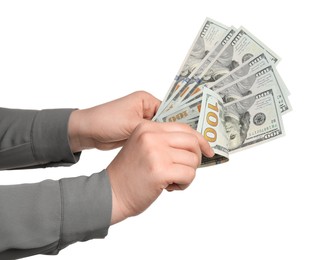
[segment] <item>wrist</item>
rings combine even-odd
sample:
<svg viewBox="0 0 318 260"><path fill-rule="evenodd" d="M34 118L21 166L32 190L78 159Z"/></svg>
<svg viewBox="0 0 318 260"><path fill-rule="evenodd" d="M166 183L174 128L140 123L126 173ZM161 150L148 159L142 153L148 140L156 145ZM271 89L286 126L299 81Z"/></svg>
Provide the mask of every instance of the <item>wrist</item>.
<svg viewBox="0 0 318 260"><path fill-rule="evenodd" d="M70 148L73 153L79 152L83 150L81 146L80 128L81 116L80 110L74 110L71 114L69 118L68 127L68 135Z"/></svg>
<svg viewBox="0 0 318 260"><path fill-rule="evenodd" d="M111 188L112 196L112 208L111 221L111 225L113 225L124 220L129 217L129 213L128 213L126 208L122 202L120 194L121 195L122 195L120 189L117 184L121 182L121 181L117 179L118 174L120 173L116 171L116 166L114 169L114 165L111 163L106 169L107 175L108 173Z"/></svg>
<svg viewBox="0 0 318 260"><path fill-rule="evenodd" d="M112 208L111 221L111 225L113 225L117 223L122 221L127 218L127 217L123 215L120 209L116 194L115 195L113 188L112 190Z"/></svg>

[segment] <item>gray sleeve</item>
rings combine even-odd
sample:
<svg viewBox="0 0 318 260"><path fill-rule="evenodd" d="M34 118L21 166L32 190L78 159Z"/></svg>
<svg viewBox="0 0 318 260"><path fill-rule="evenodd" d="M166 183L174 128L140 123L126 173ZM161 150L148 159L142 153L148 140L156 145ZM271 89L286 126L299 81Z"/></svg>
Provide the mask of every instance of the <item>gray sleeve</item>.
<svg viewBox="0 0 318 260"><path fill-rule="evenodd" d="M80 153L74 154L70 150L67 132L69 114L74 110L70 109L35 110L24 110L0 108L0 169L11 169L33 167L42 167L51 166L70 165L76 163L79 159Z"/></svg>
<svg viewBox="0 0 318 260"><path fill-rule="evenodd" d="M16 259L36 254L56 254L62 249L69 245L78 241L84 241L95 238L102 238L106 236L110 225L112 205L111 188L107 173L103 171L88 177L82 176L74 178L66 178L58 181L46 180L40 183L0 186L0 259ZM69 117L72 109L45 110L40 111L9 109L0 108L0 170L9 169L66 165L70 165L77 162L80 154L72 154L68 142L67 129Z"/></svg>
<svg viewBox="0 0 318 260"><path fill-rule="evenodd" d="M34 184L24 184L18 185L0 186L0 259L16 259L36 254L56 254L62 249L69 245L78 241L84 241L95 238L104 238L107 234L110 224L112 203L111 196L112 196L107 172L103 171L94 174L89 177L83 176L72 178L66 178L58 181L48 180Z"/></svg>

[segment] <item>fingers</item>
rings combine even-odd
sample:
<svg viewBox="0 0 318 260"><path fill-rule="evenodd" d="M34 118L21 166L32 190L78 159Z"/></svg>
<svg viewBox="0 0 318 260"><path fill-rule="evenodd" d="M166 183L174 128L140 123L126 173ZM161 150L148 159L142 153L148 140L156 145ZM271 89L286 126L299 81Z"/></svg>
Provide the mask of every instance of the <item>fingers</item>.
<svg viewBox="0 0 318 260"><path fill-rule="evenodd" d="M172 163L179 164L180 164L194 168L196 168L200 165L201 161L201 153L196 153L185 150L177 149L172 148L169 152L169 156L171 159Z"/></svg>
<svg viewBox="0 0 318 260"><path fill-rule="evenodd" d="M201 155L201 150L199 144L199 142L196 136L192 134L181 132L172 132L165 138L168 145L175 149L169 150L171 151L171 155L169 156L173 159L176 159L175 163L183 163L181 162L185 160L186 166L188 161L191 162L195 160L192 158L197 158L196 161L197 163L193 165L197 167L200 163ZM184 156L183 160L182 156Z"/></svg>
<svg viewBox="0 0 318 260"><path fill-rule="evenodd" d="M149 120L153 118L153 117L156 113L161 103L161 101L150 94L144 91L139 91L134 93L135 94L140 96L142 103L143 118Z"/></svg>
<svg viewBox="0 0 318 260"><path fill-rule="evenodd" d="M176 135L173 139L176 141L174 141L175 145L181 144L182 142L182 138L183 138L180 133L187 133L191 135L196 137L198 143L201 151L206 157L211 157L215 154L209 144L200 133L193 129L189 126L185 124L179 123L166 123L148 122L148 127L150 131L162 131L172 133L174 132L179 134L181 136L177 137ZM196 146L194 141L192 141L191 146Z"/></svg>
<svg viewBox="0 0 318 260"><path fill-rule="evenodd" d="M200 133L193 129L189 126L185 124L177 123L163 123L160 125L164 125L165 129L169 131L179 131L177 130L193 135L197 138L201 152L208 157L212 157L214 154L214 153L208 143Z"/></svg>
<svg viewBox="0 0 318 260"><path fill-rule="evenodd" d="M178 164L174 164L171 169L173 173L168 180L165 189L169 191L176 190L183 190L185 189L191 184L195 177L195 169L192 167Z"/></svg>
<svg viewBox="0 0 318 260"><path fill-rule="evenodd" d="M133 216L142 212L160 195L163 189L171 190L182 190L187 188L191 183L195 177L195 173L197 168L200 163L202 152L208 155L213 153L207 141L198 132L183 124L173 123L158 123L144 120L146 121L139 124L127 140L124 146L115 158L107 168L107 171L110 177L111 187L114 192L113 201L112 223L118 222L129 216Z"/></svg>

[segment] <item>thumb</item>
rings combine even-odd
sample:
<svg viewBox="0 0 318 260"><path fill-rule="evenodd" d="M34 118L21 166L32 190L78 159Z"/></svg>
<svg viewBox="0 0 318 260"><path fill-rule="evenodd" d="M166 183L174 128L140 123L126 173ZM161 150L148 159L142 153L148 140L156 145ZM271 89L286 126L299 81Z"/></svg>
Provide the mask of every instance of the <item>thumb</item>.
<svg viewBox="0 0 318 260"><path fill-rule="evenodd" d="M147 97L146 97L142 100L143 116L144 119L148 119L148 120L152 119L158 110L159 107L161 103L161 101L150 94L148 93Z"/></svg>

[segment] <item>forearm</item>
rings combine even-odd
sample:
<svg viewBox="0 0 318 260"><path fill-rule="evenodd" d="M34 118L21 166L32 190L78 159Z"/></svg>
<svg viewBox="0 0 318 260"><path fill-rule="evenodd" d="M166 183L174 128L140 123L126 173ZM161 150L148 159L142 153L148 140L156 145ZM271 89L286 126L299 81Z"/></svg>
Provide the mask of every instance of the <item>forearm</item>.
<svg viewBox="0 0 318 260"><path fill-rule="evenodd" d="M0 169L9 169L31 167L39 167L65 165L69 165L78 161L79 157L79 153L73 154L69 146L68 123L72 109L36 110L24 110L0 108Z"/></svg>
<svg viewBox="0 0 318 260"><path fill-rule="evenodd" d="M27 184L4 186L0 186L0 259L15 259L36 254L57 254L60 250L73 243L79 241L84 241L95 238L102 238L106 236L110 225L112 206L112 194L108 176L104 170L89 177L82 176L74 178L67 178L56 181L48 180L34 184Z"/></svg>

